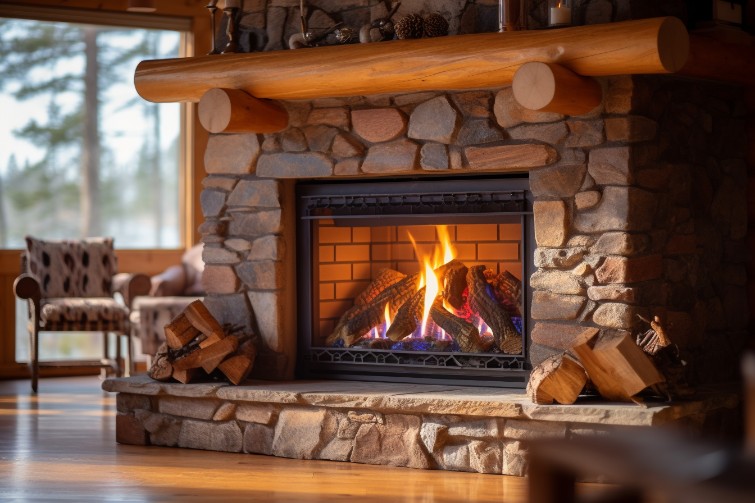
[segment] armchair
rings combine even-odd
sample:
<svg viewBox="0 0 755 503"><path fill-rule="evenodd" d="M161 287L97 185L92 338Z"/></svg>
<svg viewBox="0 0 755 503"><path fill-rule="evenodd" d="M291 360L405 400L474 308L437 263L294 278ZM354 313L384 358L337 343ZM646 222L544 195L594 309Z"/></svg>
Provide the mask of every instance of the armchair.
<svg viewBox="0 0 755 503"><path fill-rule="evenodd" d="M51 332L90 331L103 332L103 359L95 366L112 369L118 376L123 375L120 340L117 336L115 359L110 358L108 338L110 332L127 339L129 375L133 364L133 352L130 334L129 313L131 302L135 296L148 293L149 287L149 277L138 274L116 279L117 261L114 252L112 238L93 238L81 240L46 241L27 236L26 240L27 248L22 257L22 273L14 282L14 291L16 296L27 301L29 319L31 383L34 393L38 388L39 368L67 366L62 362L39 362L39 335L40 331ZM121 294L124 302L120 303L113 297L116 292Z"/></svg>
<svg viewBox="0 0 755 503"><path fill-rule="evenodd" d="M134 335L141 341L142 353L150 357L154 356L160 345L165 341L164 328L192 302L203 297L202 275L204 270L204 263L202 259L203 244L197 244L183 254L180 264L173 265L161 273L151 277L151 288L148 296L139 296L134 300L130 317L131 324Z"/></svg>

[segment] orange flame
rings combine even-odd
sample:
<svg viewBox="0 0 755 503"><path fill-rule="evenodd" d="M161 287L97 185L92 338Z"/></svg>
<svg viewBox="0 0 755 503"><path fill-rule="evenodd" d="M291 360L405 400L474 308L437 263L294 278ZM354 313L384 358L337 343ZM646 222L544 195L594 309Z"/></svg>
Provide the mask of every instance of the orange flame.
<svg viewBox="0 0 755 503"><path fill-rule="evenodd" d="M383 337L385 338L388 331L392 323L390 309L390 302L387 302L384 309L384 324Z"/></svg>

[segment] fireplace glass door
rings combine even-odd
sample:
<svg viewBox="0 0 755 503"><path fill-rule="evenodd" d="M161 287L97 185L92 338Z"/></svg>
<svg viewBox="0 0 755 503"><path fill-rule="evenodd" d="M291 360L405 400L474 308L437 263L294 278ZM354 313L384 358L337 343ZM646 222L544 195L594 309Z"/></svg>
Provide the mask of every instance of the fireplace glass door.
<svg viewBox="0 0 755 503"><path fill-rule="evenodd" d="M303 376L431 382L464 380L506 386L521 386L526 366L529 290L524 280L529 276L528 245L532 235L531 208L526 179L505 179L304 185L298 186L299 218L299 368Z"/></svg>

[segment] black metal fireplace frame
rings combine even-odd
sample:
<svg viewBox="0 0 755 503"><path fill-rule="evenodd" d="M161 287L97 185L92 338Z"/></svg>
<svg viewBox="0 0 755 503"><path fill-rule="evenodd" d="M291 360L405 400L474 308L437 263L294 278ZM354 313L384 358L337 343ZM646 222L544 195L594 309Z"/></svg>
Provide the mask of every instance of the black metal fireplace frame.
<svg viewBox="0 0 755 503"><path fill-rule="evenodd" d="M529 308L532 294L528 279L535 270L531 255L535 247L531 196L528 179L525 175L454 179L410 179L397 181L317 182L301 183L296 186L297 216L297 280L298 332L297 377L307 379L315 378L472 385L523 388L529 376L529 330L532 325ZM426 224L442 215L442 223L501 223L502 218L520 217L522 225L522 241L526 252L522 259L523 297L523 354L439 352L431 351L408 351L350 348L312 347L312 333L316 318L314 302L317 270L312 267L314 255L312 234L313 222L318 219L349 219L349 225L401 225Z"/></svg>

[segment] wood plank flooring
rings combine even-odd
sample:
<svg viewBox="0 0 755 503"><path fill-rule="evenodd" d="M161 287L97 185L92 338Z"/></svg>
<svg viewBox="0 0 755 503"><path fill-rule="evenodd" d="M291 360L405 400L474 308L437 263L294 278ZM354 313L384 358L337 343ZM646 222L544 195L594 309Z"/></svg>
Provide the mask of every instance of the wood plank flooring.
<svg viewBox="0 0 755 503"><path fill-rule="evenodd" d="M176 501L333 502L344 501L364 503L405 501L436 502L522 502L527 500L526 479L511 477L442 471L419 470L323 461L303 461L263 456L153 447L122 446L116 443L114 437L115 396L101 391L98 377L41 379L39 396L31 395L29 381L0 381L0 501L88 501L109 502Z"/></svg>

